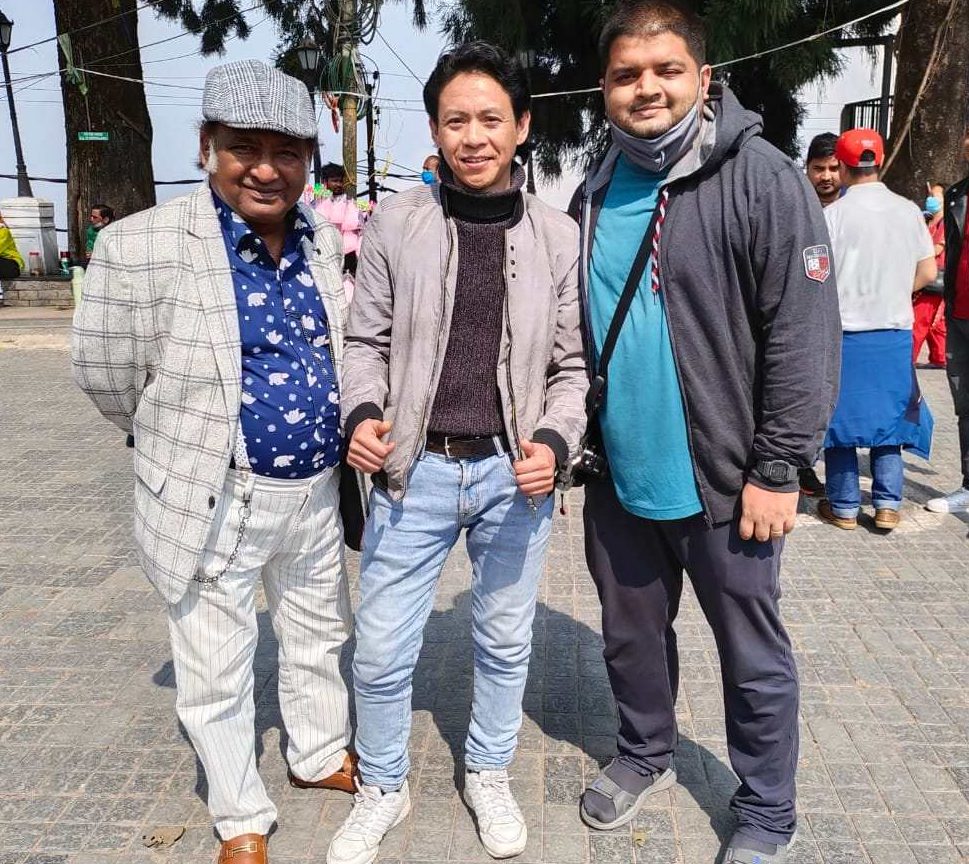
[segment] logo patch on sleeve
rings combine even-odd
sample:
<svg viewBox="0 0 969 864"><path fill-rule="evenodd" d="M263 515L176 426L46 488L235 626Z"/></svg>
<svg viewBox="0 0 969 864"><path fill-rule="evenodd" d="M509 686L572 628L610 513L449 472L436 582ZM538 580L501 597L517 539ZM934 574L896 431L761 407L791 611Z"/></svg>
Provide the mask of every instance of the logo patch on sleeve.
<svg viewBox="0 0 969 864"><path fill-rule="evenodd" d="M830 274L830 256L827 244L822 244L804 248L803 253L804 267L806 276L810 279L819 283L825 282Z"/></svg>

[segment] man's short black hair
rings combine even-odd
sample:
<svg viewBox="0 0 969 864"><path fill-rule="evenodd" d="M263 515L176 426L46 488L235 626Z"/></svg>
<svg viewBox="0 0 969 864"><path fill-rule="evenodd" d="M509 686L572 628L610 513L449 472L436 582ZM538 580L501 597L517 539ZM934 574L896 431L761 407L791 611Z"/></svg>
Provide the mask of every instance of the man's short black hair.
<svg viewBox="0 0 969 864"><path fill-rule="evenodd" d="M856 167L844 166L846 169L849 177L856 179L873 176L877 176L881 170L880 166ZM871 152L869 151L865 151L865 155Z"/></svg>
<svg viewBox="0 0 969 864"><path fill-rule="evenodd" d="M829 159L835 157L835 146L838 139L838 135L831 133L821 133L813 138L809 145L806 158L806 163L819 159Z"/></svg>
<svg viewBox="0 0 969 864"><path fill-rule="evenodd" d="M91 209L98 212L101 217L110 221L113 221L115 217L114 210L110 206L102 204L95 204Z"/></svg>
<svg viewBox="0 0 969 864"><path fill-rule="evenodd" d="M423 100L428 116L436 122L438 113L440 94L450 81L461 73L481 73L494 79L510 97L516 122L530 109L531 95L527 73L519 60L498 47L484 41L473 41L442 54L423 88Z"/></svg>
<svg viewBox="0 0 969 864"><path fill-rule="evenodd" d="M606 22L601 32L598 47L601 69L606 70L612 45L621 36L640 37L650 37L669 32L682 38L694 60L701 66L706 63L706 30L702 19L690 8L677 0L619 0Z"/></svg>

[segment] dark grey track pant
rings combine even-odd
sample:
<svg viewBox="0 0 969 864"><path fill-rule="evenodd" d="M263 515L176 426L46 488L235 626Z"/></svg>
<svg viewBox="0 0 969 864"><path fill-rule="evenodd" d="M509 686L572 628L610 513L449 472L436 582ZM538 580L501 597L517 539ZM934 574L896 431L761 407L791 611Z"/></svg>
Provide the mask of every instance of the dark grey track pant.
<svg viewBox="0 0 969 864"><path fill-rule="evenodd" d="M969 320L953 319L950 314L947 318L947 342L946 346L947 374L955 410L957 416L961 455L961 468L963 476L963 486L969 489Z"/></svg>
<svg viewBox="0 0 969 864"><path fill-rule="evenodd" d="M618 750L623 760L655 772L669 767L677 741L674 707L679 675L676 638L673 626L681 597L683 570L687 572L718 646L724 694L729 759L741 783L730 804L747 834L766 842L787 843L795 828L795 778L798 753L798 683L790 641L779 616L779 568L783 539L771 544L740 540L735 521L709 528L701 517L665 522L642 519L627 512L618 501L611 479L587 485L584 514L586 557L601 600L606 663L619 714Z"/></svg>

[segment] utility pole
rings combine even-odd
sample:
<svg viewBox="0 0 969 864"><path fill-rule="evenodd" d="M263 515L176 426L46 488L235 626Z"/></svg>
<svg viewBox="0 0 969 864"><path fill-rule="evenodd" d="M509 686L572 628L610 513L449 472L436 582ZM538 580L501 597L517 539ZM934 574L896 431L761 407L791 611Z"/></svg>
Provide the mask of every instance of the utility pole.
<svg viewBox="0 0 969 864"><path fill-rule="evenodd" d="M343 131L343 161L345 176L345 193L351 201L356 198L357 175L357 127L359 99L352 95L341 96ZM355 32L357 24L357 0L340 0L339 33L338 41L341 67L347 73L354 71L353 75L347 74L345 81L356 80Z"/></svg>
<svg viewBox="0 0 969 864"><path fill-rule="evenodd" d="M375 131L375 109L373 99L374 86L379 82L379 71L375 70L373 76L373 84L368 80L366 84L366 91L368 96L367 117L367 156L369 201L373 204L377 203L377 190L374 135Z"/></svg>
<svg viewBox="0 0 969 864"><path fill-rule="evenodd" d="M32 191L25 163L22 146L7 55L7 50L10 44L13 24L0 10L0 57L2 57L2 67L5 83L15 150L18 190L18 197L33 197Z"/></svg>

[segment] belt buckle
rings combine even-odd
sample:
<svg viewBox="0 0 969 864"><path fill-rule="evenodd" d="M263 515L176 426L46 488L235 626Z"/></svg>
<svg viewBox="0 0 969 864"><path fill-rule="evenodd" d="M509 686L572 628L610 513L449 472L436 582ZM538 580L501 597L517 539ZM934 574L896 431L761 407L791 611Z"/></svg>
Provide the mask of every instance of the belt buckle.
<svg viewBox="0 0 969 864"><path fill-rule="evenodd" d="M444 437L444 453L447 459L451 459L450 446L449 447L450 436L446 435Z"/></svg>

